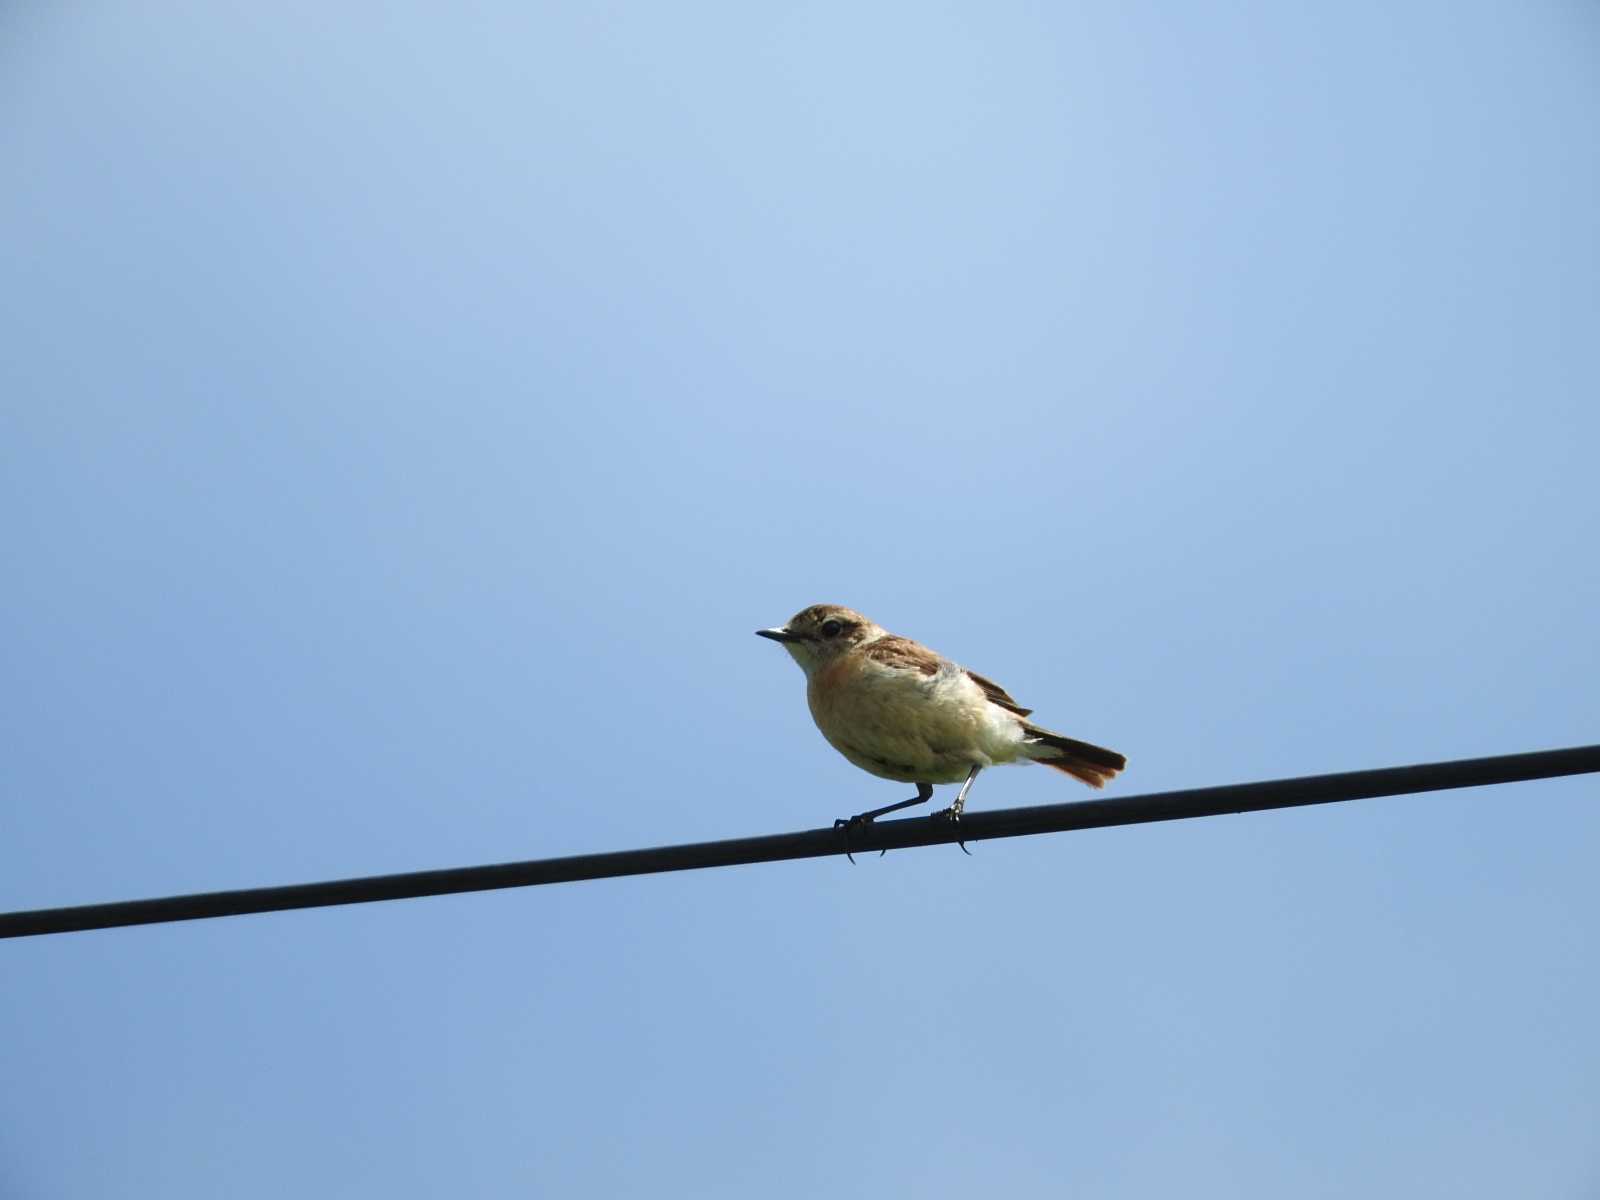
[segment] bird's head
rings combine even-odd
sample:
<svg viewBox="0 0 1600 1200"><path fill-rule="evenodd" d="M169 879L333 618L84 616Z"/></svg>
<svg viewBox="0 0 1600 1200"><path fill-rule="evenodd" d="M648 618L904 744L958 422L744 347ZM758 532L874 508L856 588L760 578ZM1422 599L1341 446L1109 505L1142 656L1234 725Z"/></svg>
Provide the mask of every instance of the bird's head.
<svg viewBox="0 0 1600 1200"><path fill-rule="evenodd" d="M851 649L882 635L884 631L860 613L838 605L819 604L803 609L781 627L757 630L758 635L781 643L807 675Z"/></svg>

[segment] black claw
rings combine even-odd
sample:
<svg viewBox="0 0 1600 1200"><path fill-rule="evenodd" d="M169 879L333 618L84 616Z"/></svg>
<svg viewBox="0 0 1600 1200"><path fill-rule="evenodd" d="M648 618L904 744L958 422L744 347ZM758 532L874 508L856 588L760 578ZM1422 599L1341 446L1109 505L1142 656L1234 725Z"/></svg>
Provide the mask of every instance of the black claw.
<svg viewBox="0 0 1600 1200"><path fill-rule="evenodd" d="M949 808L931 815L933 819L941 819L946 820L954 824L960 821L961 814L953 808ZM970 857L972 852L966 846L964 840L958 839L957 844L962 851Z"/></svg>
<svg viewBox="0 0 1600 1200"><path fill-rule="evenodd" d="M857 827L871 824L874 818L872 814L863 813L847 818L835 819L834 828L843 830L846 857L854 866L854 860L850 845L850 831ZM887 851L880 851L880 858Z"/></svg>
<svg viewBox="0 0 1600 1200"><path fill-rule="evenodd" d="M834 828L843 830L843 837L847 859L854 865L854 861L849 844L849 829L857 818L836 818Z"/></svg>

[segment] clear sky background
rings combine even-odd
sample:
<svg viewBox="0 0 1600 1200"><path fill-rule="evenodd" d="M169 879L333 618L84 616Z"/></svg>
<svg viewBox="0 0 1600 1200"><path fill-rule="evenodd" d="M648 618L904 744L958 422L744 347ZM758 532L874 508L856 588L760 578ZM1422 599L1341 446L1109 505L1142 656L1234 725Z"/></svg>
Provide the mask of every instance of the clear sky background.
<svg viewBox="0 0 1600 1200"><path fill-rule="evenodd" d="M907 792L849 767L811 728L796 666L752 632L818 600L847 603L999 680L1050 725L1129 754L1116 795L1599 741L1600 19L1592 3L558 5L7 4L0 27L0 910L498 861L809 828ZM322 1196L1600 1196L1599 783L1583 779L951 848L47 938L0 944L0 1195L9 1200ZM1031 767L984 775L974 809L1087 798L1071 779Z"/></svg>

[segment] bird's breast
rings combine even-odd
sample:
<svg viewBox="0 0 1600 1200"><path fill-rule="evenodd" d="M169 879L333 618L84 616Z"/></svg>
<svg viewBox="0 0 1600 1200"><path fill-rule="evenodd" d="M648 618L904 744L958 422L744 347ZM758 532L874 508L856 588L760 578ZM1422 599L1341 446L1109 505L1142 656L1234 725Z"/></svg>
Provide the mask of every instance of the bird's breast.
<svg viewBox="0 0 1600 1200"><path fill-rule="evenodd" d="M995 760L990 751L992 717L1000 715L960 668L948 663L934 673L887 666L863 656L846 656L815 671L808 682L808 701L814 720L826 739L853 763L875 774L894 779L937 782L958 781L974 762L984 766Z"/></svg>
<svg viewBox="0 0 1600 1200"><path fill-rule="evenodd" d="M838 727L906 718L933 700L935 677L917 671L887 668L861 655L844 655L814 672L808 682L807 697L815 721L826 734Z"/></svg>

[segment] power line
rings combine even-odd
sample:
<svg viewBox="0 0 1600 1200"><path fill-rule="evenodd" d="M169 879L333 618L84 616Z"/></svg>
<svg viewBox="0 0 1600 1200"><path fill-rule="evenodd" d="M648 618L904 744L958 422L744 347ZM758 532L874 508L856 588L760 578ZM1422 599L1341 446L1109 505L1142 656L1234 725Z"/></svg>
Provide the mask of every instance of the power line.
<svg viewBox="0 0 1600 1200"><path fill-rule="evenodd" d="M784 834L556 858L0 914L0 939L417 897L844 854L845 831L829 828ZM965 813L959 824L921 817L875 823L850 830L848 849L856 853L1229 814L1600 772L1600 744L1581 747L1030 807Z"/></svg>

